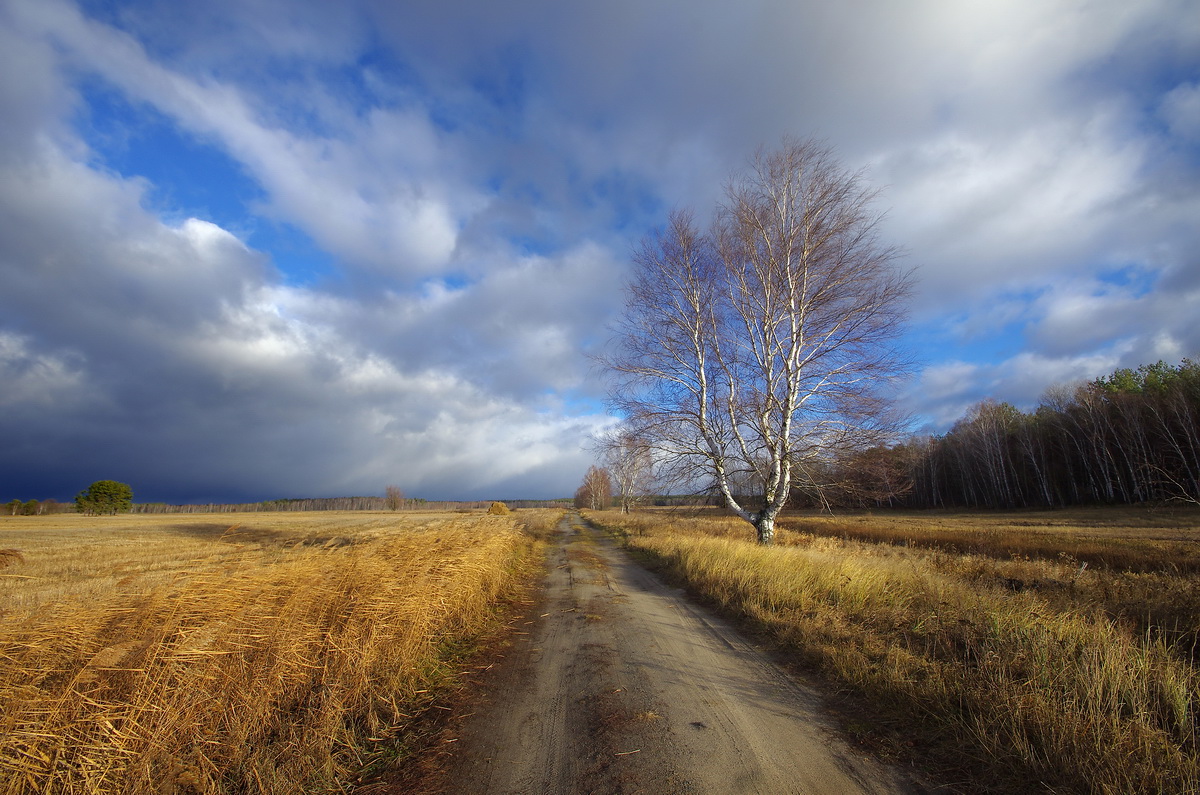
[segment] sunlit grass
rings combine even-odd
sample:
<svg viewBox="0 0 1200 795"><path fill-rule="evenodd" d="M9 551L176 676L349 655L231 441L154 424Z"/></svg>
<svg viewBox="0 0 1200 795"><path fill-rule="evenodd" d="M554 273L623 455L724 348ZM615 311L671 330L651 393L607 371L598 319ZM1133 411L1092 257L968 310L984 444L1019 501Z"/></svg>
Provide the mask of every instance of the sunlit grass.
<svg viewBox="0 0 1200 795"><path fill-rule="evenodd" d="M404 515L348 513L186 517L18 517L0 524L0 547L19 551L21 559L0 573L0 793L340 792L361 772L402 753L410 725L453 671L449 663L491 619L496 602L530 562L533 543L521 520L541 528L555 517L525 511L511 516Z"/></svg>
<svg viewBox="0 0 1200 795"><path fill-rule="evenodd" d="M625 518L605 512L591 517L620 531L632 548L686 583L690 589L770 633L800 660L912 725L914 735L974 773L977 783L1019 791L1122 793L1195 792L1200 785L1197 726L1200 683L1194 663L1200 623L1200 577L1168 566L1146 572L1081 566L1071 554L1001 558L887 543L871 543L797 532L800 522L786 522L777 548L761 548L748 541L748 525L715 517L692 518L645 513ZM971 517L944 517L941 532L972 533ZM886 536L889 518L862 517L856 524ZM1062 524L1053 529L1062 539L1082 535L1095 528ZM1192 531L1184 526L1154 530L1172 533L1181 545ZM1147 529L1140 526L1129 544L1138 548Z"/></svg>

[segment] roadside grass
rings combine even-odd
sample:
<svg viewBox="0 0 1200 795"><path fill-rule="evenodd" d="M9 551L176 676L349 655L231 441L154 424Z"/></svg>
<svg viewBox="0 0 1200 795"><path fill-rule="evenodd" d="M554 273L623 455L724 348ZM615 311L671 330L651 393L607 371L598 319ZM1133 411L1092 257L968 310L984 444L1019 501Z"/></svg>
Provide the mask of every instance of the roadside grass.
<svg viewBox="0 0 1200 795"><path fill-rule="evenodd" d="M0 547L16 552L0 576L0 793L288 793L341 792L414 750L413 728L448 688L475 638L497 621L497 604L535 564L538 543L522 525L542 533L562 512L520 511L510 516L343 513L127 517L19 517L0 523Z"/></svg>
<svg viewBox="0 0 1200 795"><path fill-rule="evenodd" d="M637 556L687 585L690 590L769 634L798 661L873 706L880 721L903 726L927 758L944 761L947 778L970 777L966 791L1117 793L1200 793L1200 750L1197 746L1200 681L1196 665L1200 620L1200 575L1167 559L1154 566L1139 551L1133 568L1099 562L1082 568L1072 542L1097 535L1140 551L1166 540L1194 556L1200 536L1195 514L1180 513L1171 527L1157 519L1118 530L1129 517L1108 521L1089 513L1076 525L1065 512L1054 514L1056 525L1037 528L1002 523L1038 521L1023 515L932 515L928 535L992 535L997 542L984 552L963 552L948 544L915 545L921 515L860 517L847 519L799 518L783 523L777 548L761 548L751 542L746 524L709 513L691 517L651 511L622 516L607 512L589 514L590 520L617 533ZM998 552L1024 532L1038 535L1038 554Z"/></svg>

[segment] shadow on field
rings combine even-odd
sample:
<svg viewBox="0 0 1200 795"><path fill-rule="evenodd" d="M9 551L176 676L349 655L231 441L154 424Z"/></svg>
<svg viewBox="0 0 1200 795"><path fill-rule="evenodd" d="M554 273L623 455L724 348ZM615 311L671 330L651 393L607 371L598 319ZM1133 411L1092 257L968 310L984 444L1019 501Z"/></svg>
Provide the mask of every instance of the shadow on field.
<svg viewBox="0 0 1200 795"><path fill-rule="evenodd" d="M167 525L166 529L172 532L194 538L216 542L221 542L238 545L255 544L263 546L303 547L333 549L352 545L362 540L344 536L328 535L319 535L307 536L299 534L294 530L284 531L261 527L245 527L237 523L213 522L192 522Z"/></svg>

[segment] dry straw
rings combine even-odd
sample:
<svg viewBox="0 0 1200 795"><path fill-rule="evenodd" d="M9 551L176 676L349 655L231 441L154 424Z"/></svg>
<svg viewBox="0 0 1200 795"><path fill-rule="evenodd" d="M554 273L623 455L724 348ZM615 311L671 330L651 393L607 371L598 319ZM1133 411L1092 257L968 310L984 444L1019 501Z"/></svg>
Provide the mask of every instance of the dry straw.
<svg viewBox="0 0 1200 795"><path fill-rule="evenodd" d="M203 541L208 555L154 587L112 586L105 597L82 602L65 599L43 605L22 620L0 623L0 792L111 793L339 792L365 768L399 753L412 716L424 707L448 674L445 658L484 625L530 544L512 517L473 516L431 520L337 529L346 543L331 544L311 527L289 534L286 526L230 528Z"/></svg>

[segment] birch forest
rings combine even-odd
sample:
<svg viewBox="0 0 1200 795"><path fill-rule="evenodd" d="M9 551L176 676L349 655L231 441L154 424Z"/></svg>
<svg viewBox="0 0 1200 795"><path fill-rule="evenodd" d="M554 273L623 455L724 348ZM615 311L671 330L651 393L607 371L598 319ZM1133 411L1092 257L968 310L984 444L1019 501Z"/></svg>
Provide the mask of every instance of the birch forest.
<svg viewBox="0 0 1200 795"><path fill-rule="evenodd" d="M989 400L977 404L944 435L917 437L902 445L869 449L837 465L829 480L833 487L825 490L836 504L858 507L888 506L922 508L1031 508L1172 501L1200 504L1200 362L1185 358L1179 366L1160 363L1122 370L1084 384L1051 388L1034 411L1026 413L1007 403Z"/></svg>

